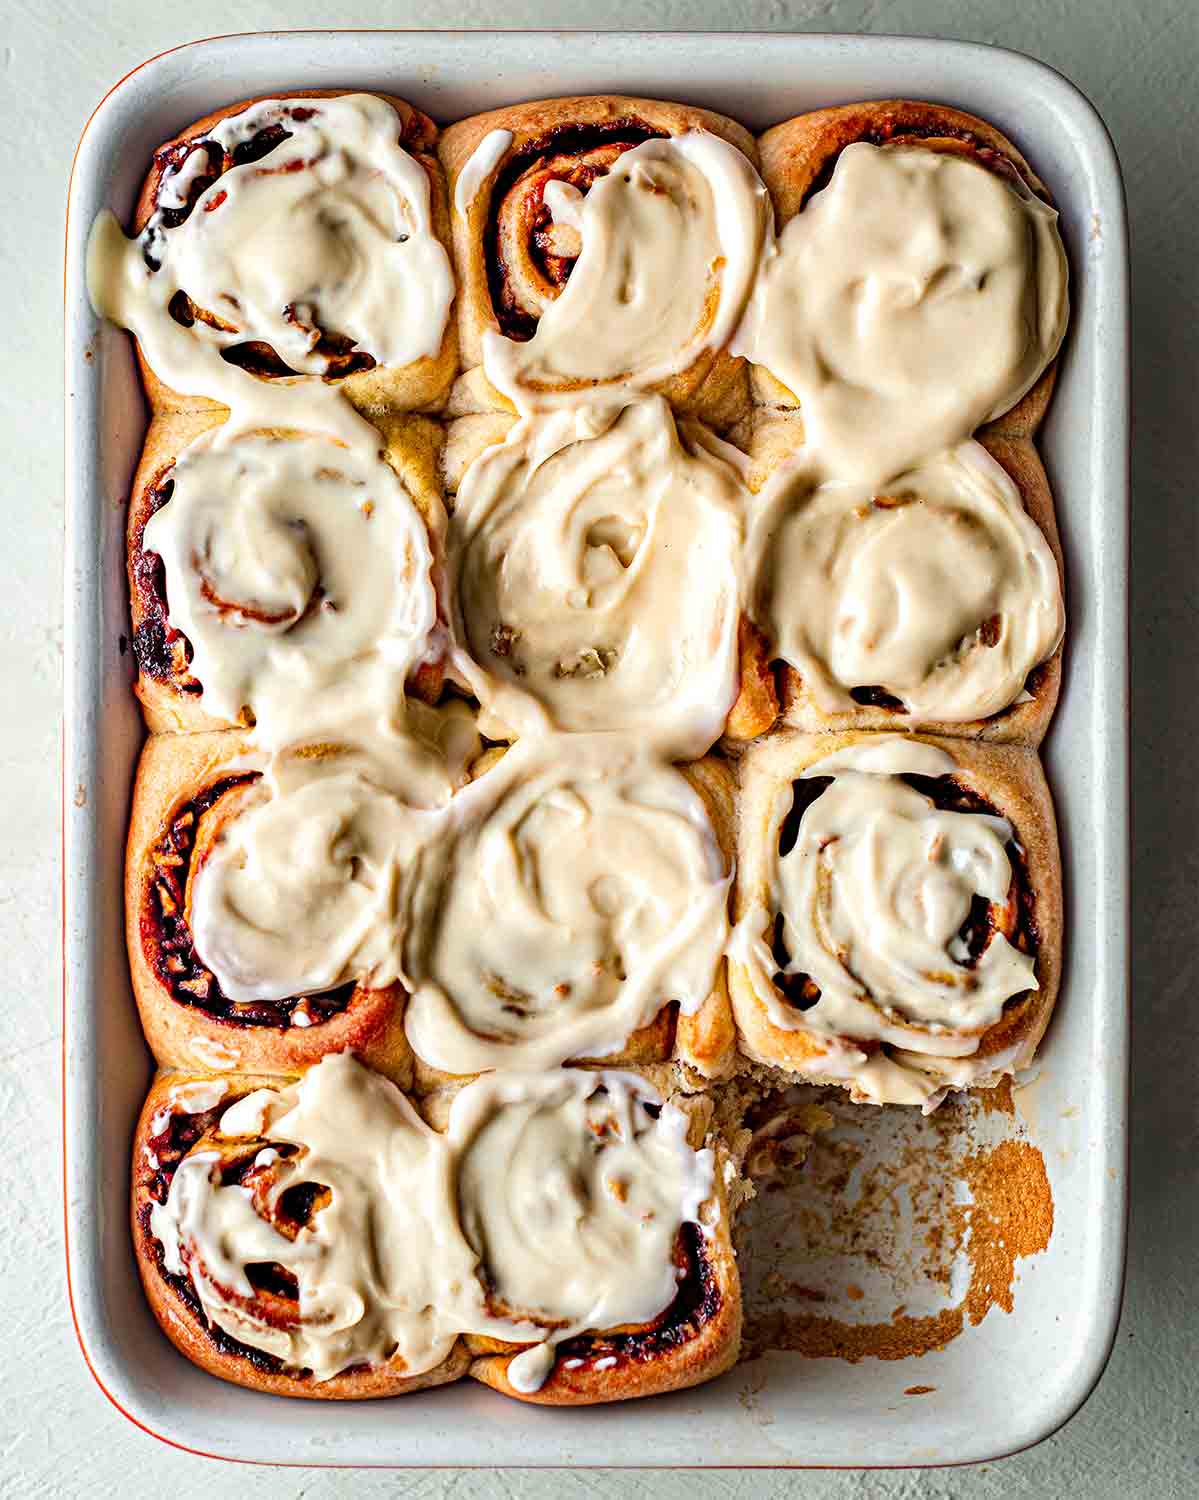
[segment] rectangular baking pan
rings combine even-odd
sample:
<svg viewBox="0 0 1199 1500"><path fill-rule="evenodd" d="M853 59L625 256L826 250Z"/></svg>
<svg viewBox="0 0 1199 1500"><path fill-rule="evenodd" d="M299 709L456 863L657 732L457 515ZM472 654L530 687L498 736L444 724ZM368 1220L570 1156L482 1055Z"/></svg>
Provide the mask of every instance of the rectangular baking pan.
<svg viewBox="0 0 1199 1500"><path fill-rule="evenodd" d="M64 791L64 1077L65 1199L71 1296L81 1348L104 1393L131 1419L168 1442L216 1457L309 1465L927 1466L990 1459L1040 1441L1075 1413L1104 1369L1119 1315L1125 1243L1128 1031L1127 610L1128 311L1126 230L1120 169L1103 124L1080 92L1050 68L1017 54L964 43L873 36L454 32L276 33L219 38L181 47L141 65L110 92L85 128L72 173L66 255L66 645ZM703 1389L610 1408L551 1411L503 1401L470 1382L396 1402L296 1403L231 1387L192 1368L161 1336L140 1293L127 1226L128 1144L151 1069L130 995L122 928L122 860L132 772L144 731L132 693L124 567L124 506L146 419L128 338L94 318L85 293L85 245L94 214L106 205L126 219L154 148L193 120L229 101L308 85L396 92L444 123L496 105L547 96L614 91L684 100L728 113L755 130L819 106L874 97L911 96L949 102L996 122L1028 155L1057 198L1072 269L1073 321L1043 442L1066 552L1069 618L1064 695L1046 749L1062 829L1067 908L1065 984L1034 1084L1018 1092L1018 1130L1044 1155L1056 1216L1048 1251L1021 1264L1013 1312L994 1310L941 1351L896 1362L769 1354ZM914 1380L926 1389L918 1402L904 1397Z"/></svg>

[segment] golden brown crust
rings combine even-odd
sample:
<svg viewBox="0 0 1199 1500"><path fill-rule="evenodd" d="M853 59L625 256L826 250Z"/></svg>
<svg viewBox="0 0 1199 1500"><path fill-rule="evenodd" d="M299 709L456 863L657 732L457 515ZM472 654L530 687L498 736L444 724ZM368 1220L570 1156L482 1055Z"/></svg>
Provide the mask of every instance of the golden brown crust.
<svg viewBox="0 0 1199 1500"><path fill-rule="evenodd" d="M371 418L388 411L437 410L443 403L459 366L454 316L451 311L439 353L402 367L375 367L350 374L335 383L360 413ZM198 120L156 150L152 167L143 182L133 215L132 232L139 235L153 213L163 172L177 147L208 135L219 122L241 113L266 99L328 99L359 91L312 89L282 91L232 103ZM376 96L395 108L401 123L400 140L429 179L433 233L449 252L450 226L444 176L434 154L437 129L427 116L396 96L380 92ZM136 337L134 342L142 380L152 412L206 411L221 412L224 406L204 396L174 391L149 368Z"/></svg>
<svg viewBox="0 0 1199 1500"><path fill-rule="evenodd" d="M342 1007L308 1027L289 1023L294 1007L285 1001L278 1024L242 1024L228 1018L228 1005L182 1002L166 980L167 957L161 917L163 860L176 861L166 900L177 906L182 888L185 923L189 906L190 872L204 857L220 829L254 797L248 736L235 730L152 737L146 742L136 775L127 849L125 898L127 946L133 987L148 1044L160 1065L187 1069L231 1067L268 1074L300 1072L329 1053L349 1049L402 1087L411 1080L411 1054L403 1029L404 991L398 984L379 991L347 986ZM210 808L198 810L182 851L164 843L178 814L227 783Z"/></svg>
<svg viewBox="0 0 1199 1500"><path fill-rule="evenodd" d="M163 1201L180 1155L162 1145L170 1129L164 1120L186 1113L171 1091L190 1082L213 1083L212 1074L167 1071L158 1073L144 1105L135 1132L132 1156L131 1226L137 1263L147 1299L163 1332L183 1355L212 1375L235 1384L268 1393L309 1399L342 1400L394 1396L451 1382L465 1374L471 1358L460 1340L438 1367L412 1377L389 1365L345 1371L321 1383L300 1372L289 1371L260 1351L242 1345L208 1324L187 1284L165 1272L158 1243L149 1229L149 1215L154 1203ZM279 1087L282 1079L238 1072L218 1079L226 1090L221 1109L258 1087Z"/></svg>
<svg viewBox="0 0 1199 1500"><path fill-rule="evenodd" d="M1030 700L1016 703L988 718L954 722L920 721L920 732L951 737L1038 746L1044 738L1060 693L1063 644L1059 645L1051 656L1031 671L1026 687ZM1009 437L985 428L977 439L1014 482L1026 511L1045 537L1057 563L1058 575L1064 589L1064 564L1053 499L1043 466L1034 443L1028 437ZM906 732L911 723L908 714L877 705L860 705L832 712L823 711L806 688L801 672L785 663L779 663L783 724L805 732L827 731L886 730Z"/></svg>
<svg viewBox="0 0 1199 1500"><path fill-rule="evenodd" d="M151 733L176 733L240 727L207 711L184 658L184 638L170 630L160 566L154 554L143 550L144 527L158 507L177 458L190 443L225 421L225 409L214 406L205 411L164 411L153 416L131 488L127 526L127 563L134 651L139 667L135 688ZM414 413L383 413L372 418L380 436L380 456L395 473L424 521L435 556L440 552L444 510L440 478L443 430L434 420ZM422 661L408 683L410 693L431 704L441 697L445 673L443 661ZM260 429L257 434L286 441L303 435L288 429Z"/></svg>
<svg viewBox="0 0 1199 1500"><path fill-rule="evenodd" d="M446 172L449 196L452 202L459 176L478 145L492 130L510 130L513 140L474 195L464 214L453 210L453 242L458 285L458 328L463 363L467 368L481 365L484 333L502 331L492 292L492 264L487 242L496 186L505 184L515 170L534 166L539 159L572 149L570 132L587 131L616 140L623 129L634 141L651 135L674 136L693 129L703 129L731 143L757 166L757 152L751 135L735 121L701 108L622 95L601 95L543 100L489 111L449 126L443 133L437 150ZM707 350L686 370L654 387L679 411L701 417L720 432L726 430L745 413L748 403L748 373L745 361L722 351ZM491 410L511 409L508 403L488 386Z"/></svg>
<svg viewBox="0 0 1199 1500"><path fill-rule="evenodd" d="M1023 855L1024 873L1036 939L1035 972L1040 988L1010 1002L999 1020L983 1034L976 1056L982 1058L1017 1049L1010 1065L979 1080L976 1086L995 1084L1003 1072L1028 1066L1049 1020L1059 989L1062 951L1062 877L1054 808L1037 753L1029 747L946 738L917 731L904 738L934 745L954 759L953 779L1009 820ZM803 770L841 749L872 738L859 732L806 734L785 731L752 747L741 762L737 876L734 910L737 921L757 909L773 910L770 886L771 852L767 846L775 796L782 786L795 780ZM742 1051L752 1058L824 1083L829 1079L812 1065L824 1052L819 1040L803 1030L788 1031L774 1025L744 966L734 959L729 962L730 993Z"/></svg>
<svg viewBox="0 0 1199 1500"><path fill-rule="evenodd" d="M848 104L797 116L770 129L758 139L761 174L774 204L778 232L802 209L809 195L823 185L843 148L864 139L875 144L918 144L929 149L967 154L1000 176L1015 174L1039 197L1052 204L1048 190L1013 143L988 122L949 106L926 101L891 99ZM1055 380L1056 360L1016 405L989 424L1008 437L1033 437L1045 414ZM799 404L781 383L756 367L752 378L755 400L767 405L794 407ZM802 442L802 428L786 435Z"/></svg>

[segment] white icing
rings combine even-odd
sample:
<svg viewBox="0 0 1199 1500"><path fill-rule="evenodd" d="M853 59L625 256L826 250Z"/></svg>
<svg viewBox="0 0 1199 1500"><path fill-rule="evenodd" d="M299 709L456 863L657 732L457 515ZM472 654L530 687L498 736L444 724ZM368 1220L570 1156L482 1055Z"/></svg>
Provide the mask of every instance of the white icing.
<svg viewBox="0 0 1199 1500"><path fill-rule="evenodd" d="M460 486L450 533L450 570L454 585L453 631L461 672L487 709L498 732L625 730L678 755L701 755L718 736L737 693L738 560L747 494L732 450L691 425L677 429L664 400L650 397L603 418L564 411L525 421L471 464Z"/></svg>
<svg viewBox="0 0 1199 1500"><path fill-rule="evenodd" d="M764 366L800 400L807 442L829 474L876 484L968 436L978 425L1008 410L1034 384L1058 350L1067 321L1067 266L1054 211L1023 186L960 156L919 147L878 147L859 141L841 151L830 184L811 198L767 252L749 311L732 347Z"/></svg>
<svg viewBox="0 0 1199 1500"><path fill-rule="evenodd" d="M879 686L902 703L911 723L981 719L1022 700L1027 675L1057 649L1064 627L1064 609L1055 559L1043 535L1023 509L1018 491L1003 469L977 443L967 442L888 483L884 495L856 483L815 483L807 466L781 470L758 499L746 556L754 616L775 642L776 652L802 674L805 689L825 713L854 709L851 688Z"/></svg>
<svg viewBox="0 0 1199 1500"><path fill-rule="evenodd" d="M612 1054L672 1000L690 1014L709 996L727 931L727 895L730 879L702 801L680 774L623 742L582 739L521 742L449 805L444 836L424 847L418 863L405 964L411 997L404 1017L408 1038L420 1058L458 1074L499 1066L547 1067L574 1057Z"/></svg>
<svg viewBox="0 0 1199 1500"><path fill-rule="evenodd" d="M462 218L468 215L483 185L496 169L512 142L514 136L510 130L496 129L485 135L461 169L455 182L454 201L455 212Z"/></svg>
<svg viewBox="0 0 1199 1500"><path fill-rule="evenodd" d="M724 348L734 333L749 297L766 232L768 205L765 189L746 156L721 138L698 129L668 140L653 138L621 154L590 188L580 206L577 191L549 185L545 199L555 222L581 238L581 249L564 290L542 309L534 337L523 343L489 331L484 337L484 367L490 381L523 411L580 399L620 399L619 390L645 390L690 367L704 350Z"/></svg>

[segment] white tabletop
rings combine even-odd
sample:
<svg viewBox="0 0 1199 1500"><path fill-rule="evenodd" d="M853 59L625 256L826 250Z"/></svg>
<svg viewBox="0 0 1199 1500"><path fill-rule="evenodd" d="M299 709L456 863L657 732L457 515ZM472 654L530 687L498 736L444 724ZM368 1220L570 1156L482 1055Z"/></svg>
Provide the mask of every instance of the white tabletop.
<svg viewBox="0 0 1199 1500"><path fill-rule="evenodd" d="M1078 1496L1080 1500L1194 1494L1199 1488L1199 1428L1193 1404L1199 1320L1194 1274L1199 1211L1199 1005L1186 928L1194 925L1196 793L1193 773L1172 777L1172 750L1193 745L1199 722L1195 683L1196 379L1199 366L1199 207L1195 158L1199 19L1192 0L1112 0L999 8L989 1L743 0L734 8L707 0L597 0L583 9L539 3L358 6L339 0L276 0L247 9L225 0L194 6L121 0L9 0L0 32L1 271L7 376L0 384L0 515L4 523L0 629L5 794L0 807L0 951L8 962L7 1029L0 1051L0 1496L241 1496L398 1495L495 1492L523 1497L586 1495L768 1496L793 1485L811 1500L827 1496ZM61 661L61 255L65 188L74 145L90 111L110 84L147 56L198 35L281 26L559 25L574 13L591 26L876 31L949 35L1017 47L1058 66L1092 98L1113 132L1127 178L1134 240L1134 367L1133 674L1136 837L1133 1213L1126 1312L1110 1367L1091 1401L1065 1430L1030 1453L976 1470L887 1475L562 1475L379 1474L235 1468L172 1451L134 1429L106 1403L83 1366L69 1322L63 1276L59 1166L59 708Z"/></svg>

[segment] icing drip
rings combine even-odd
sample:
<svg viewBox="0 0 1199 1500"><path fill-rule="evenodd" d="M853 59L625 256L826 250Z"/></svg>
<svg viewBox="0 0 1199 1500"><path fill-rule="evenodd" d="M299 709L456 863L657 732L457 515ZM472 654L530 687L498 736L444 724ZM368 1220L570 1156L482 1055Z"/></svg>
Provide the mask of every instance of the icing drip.
<svg viewBox="0 0 1199 1500"><path fill-rule="evenodd" d="M693 1013L710 994L727 931L728 874L702 801L678 772L634 749L599 738L519 743L497 766L457 796L446 812L446 833L422 851L404 959L411 996L404 1018L409 1039L420 1058L458 1074L499 1066L546 1067L574 1058L616 1052L670 1000Z"/></svg>
<svg viewBox="0 0 1199 1500"><path fill-rule="evenodd" d="M269 131L279 131L279 143L261 157L230 166L202 189L185 219L174 222L209 169L206 144L193 148L179 169L165 175L156 210L137 241L126 240L111 214L99 217L89 249L89 288L98 310L136 334L151 368L177 390L234 403L255 379L221 359L221 353L249 343L266 344L296 374L321 377L331 371L327 335L348 343L381 366L401 366L439 352L454 292L449 258L433 232L429 181L421 165L400 145L401 124L392 106L371 95L346 95L330 99L266 100L218 123L204 141L235 162L238 147ZM171 310L179 293L188 298L195 316L180 322Z"/></svg>
<svg viewBox="0 0 1199 1500"><path fill-rule="evenodd" d="M984 1031L1000 1019L1005 1001L1038 987L1032 959L995 928L978 954L972 954L961 936L976 896L1002 910L1012 899L1011 826L999 817L942 810L900 778L907 773L931 778L952 774L955 762L941 749L887 735L856 744L805 769L800 780L830 776L833 782L804 810L793 847L772 859L770 911L754 908L740 921L729 951L747 972L775 1027L802 1030L821 1040L823 1053L807 1071L854 1084L856 1096L880 1102L926 1103L940 1082L937 1058L954 1059L949 1075L962 1079ZM774 978L807 975L820 994L801 1010L787 1004ZM781 788L765 837L775 851L791 804L789 787ZM785 961L767 945L773 912L781 915ZM879 1043L902 1050L889 1056L879 1048L863 1053L854 1042ZM995 1059L979 1059L980 1073L993 1071Z"/></svg>
<svg viewBox="0 0 1199 1500"><path fill-rule="evenodd" d="M674 1249L682 1224L700 1222L701 1205L713 1194L713 1153L687 1145L687 1119L675 1106L662 1103L640 1078L620 1073L552 1072L544 1075L504 1074L483 1077L456 1096L448 1134L457 1159L458 1210L465 1235L478 1255L493 1309L498 1304L538 1326L543 1338L508 1364L508 1381L522 1393L538 1390L555 1363L555 1346L585 1331L651 1323L672 1304L679 1284Z"/></svg>
<svg viewBox="0 0 1199 1500"><path fill-rule="evenodd" d="M232 434L221 428L189 445L173 466L171 497L145 526L143 546L163 559L171 625L186 636L192 647L191 673L203 688L205 710L234 722L250 717L259 744L274 748L354 720L391 717L402 696L405 677L428 648L437 613L431 574L433 561L424 522L392 469L362 444L349 449L323 438Z"/></svg>
<svg viewBox="0 0 1199 1500"><path fill-rule="evenodd" d="M732 336L749 297L766 230L768 205L765 189L746 156L708 131L691 131L670 140L652 138L620 154L583 196L571 184L549 184L544 197L554 225L567 230L577 257L565 288L543 308L533 337L523 343L492 332L484 335L484 367L489 379L523 411L596 397L620 400L620 389L645 390L690 367L703 351L723 348Z"/></svg>
<svg viewBox="0 0 1199 1500"><path fill-rule="evenodd" d="M461 672L489 711L497 733L562 730L634 732L679 755L701 755L719 734L737 691L738 560L747 494L733 450L688 424L677 430L665 401L651 397L608 417L564 411L517 425L505 443L485 451L463 477L450 530L450 572L455 585L455 635Z"/></svg>
<svg viewBox="0 0 1199 1500"><path fill-rule="evenodd" d="M767 251L749 311L732 347L768 368L802 405L807 442L829 474L876 484L968 436L976 427L1008 410L1031 388L1059 349L1067 321L1067 266L1054 211L1023 186L959 156L913 147L883 147L857 142L841 151L830 184L811 198Z"/></svg>
<svg viewBox="0 0 1199 1500"><path fill-rule="evenodd" d="M322 1381L350 1368L394 1362L408 1376L432 1369L447 1357L459 1332L535 1345L512 1362L511 1379L523 1391L537 1390L553 1366L553 1345L583 1330L653 1320L671 1304L677 1290L676 1239L683 1223L696 1223L713 1190L712 1152L687 1145L685 1117L636 1078L616 1073L498 1074L471 1084L456 1097L445 1137L429 1129L396 1087L344 1053L327 1057L294 1085L258 1089L233 1103L174 1171L165 1201L152 1205L148 1230L160 1244L165 1272L191 1281L205 1318L234 1338ZM258 1292L249 1272L276 1267L295 1280L294 1302ZM218 1084L171 1101L181 1111L210 1109L227 1087ZM291 1190L309 1187L309 1210L297 1218Z"/></svg>
<svg viewBox="0 0 1199 1500"><path fill-rule="evenodd" d="M853 709L852 688L880 687L900 702L913 722L979 720L1016 702L1032 669L1053 654L1062 638L1064 610L1055 559L1043 535L1023 509L1019 493L1003 469L977 444L969 441L888 483L884 494L857 484L829 483L816 487L808 469L783 470L760 496L747 548L755 616L775 641L777 653L802 674L805 688L824 712Z"/></svg>

